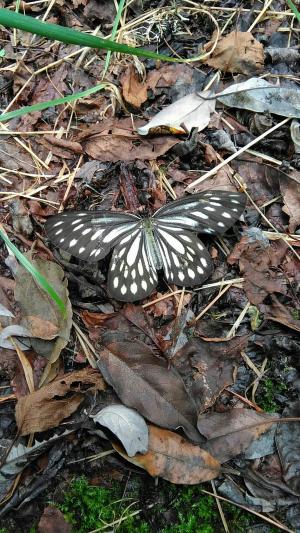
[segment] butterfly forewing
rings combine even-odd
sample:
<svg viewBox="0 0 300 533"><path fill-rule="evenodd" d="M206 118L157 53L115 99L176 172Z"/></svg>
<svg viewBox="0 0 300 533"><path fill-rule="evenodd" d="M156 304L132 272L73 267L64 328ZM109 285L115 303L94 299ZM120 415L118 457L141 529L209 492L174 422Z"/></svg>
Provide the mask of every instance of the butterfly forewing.
<svg viewBox="0 0 300 533"><path fill-rule="evenodd" d="M245 194L236 192L218 191L218 190L195 194L170 203L156 211L153 218L160 224L170 224L177 227L201 233L214 234L222 234L232 226L239 218L245 207Z"/></svg>
<svg viewBox="0 0 300 533"><path fill-rule="evenodd" d="M140 227L124 238L115 246L110 265L108 277L108 290L111 296L119 300L123 300L128 302L142 299L149 295L157 285L157 273L147 245L147 236L141 224Z"/></svg>
<svg viewBox="0 0 300 533"><path fill-rule="evenodd" d="M193 286L201 284L208 278L211 273L213 268L211 258L207 250L197 236L191 232L181 229L174 228L170 225L162 224L154 224L155 236L162 260L165 278L169 282L181 286Z"/></svg>
<svg viewBox="0 0 300 533"><path fill-rule="evenodd" d="M97 261L106 256L109 252L124 235L134 230L140 223L140 219L134 215L104 211L100 212L95 211L93 212L75 212L59 214L49 218L46 224L46 232L53 243L77 257L84 260Z"/></svg>

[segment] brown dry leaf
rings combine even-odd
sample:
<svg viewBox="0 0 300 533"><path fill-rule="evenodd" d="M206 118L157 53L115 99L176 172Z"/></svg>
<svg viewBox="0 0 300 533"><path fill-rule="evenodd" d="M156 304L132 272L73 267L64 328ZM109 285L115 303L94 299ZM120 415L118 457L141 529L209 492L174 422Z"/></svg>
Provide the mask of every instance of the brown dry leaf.
<svg viewBox="0 0 300 533"><path fill-rule="evenodd" d="M190 443L180 436L173 432L149 425L149 451L144 455L138 454L133 457L128 457L124 452L119 445L114 444L114 447L120 455L130 462L144 469L153 477L159 477L176 484L196 484L216 478L220 472L220 463L212 456L207 452L199 447Z"/></svg>
<svg viewBox="0 0 300 533"><path fill-rule="evenodd" d="M284 180L280 182L280 189L283 196L284 203L283 210L289 217L289 230L292 234L300 224L300 184L295 181L288 180ZM295 171L294 174L297 174L298 179L300 180L300 173Z"/></svg>
<svg viewBox="0 0 300 533"><path fill-rule="evenodd" d="M71 533L72 527L66 520L62 512L58 509L54 507L48 506L44 510L39 522L38 527L38 533Z"/></svg>
<svg viewBox="0 0 300 533"><path fill-rule="evenodd" d="M62 139L51 135L45 135L40 138L37 138L36 143L40 144L57 156L64 159L72 159L75 154L82 154L82 146L77 142L66 139Z"/></svg>
<svg viewBox="0 0 300 533"><path fill-rule="evenodd" d="M227 261L231 265L238 261L240 270L244 278L244 289L250 302L255 305L261 304L268 294L277 293L275 292L286 294L286 287L283 279L279 271L274 268L278 266L278 258L280 262L281 257L276 258L276 249L274 254L273 244L269 245L264 240L253 240L253 237L246 235L240 241L234 248Z"/></svg>
<svg viewBox="0 0 300 533"><path fill-rule="evenodd" d="M261 72L264 66L264 56L263 45L254 38L250 32L244 32L234 31L223 37L221 37L213 53L208 60L204 62L215 69L219 69L224 72L238 73L248 75L253 75ZM207 44L205 48L208 49L214 44L214 40Z"/></svg>
<svg viewBox="0 0 300 533"><path fill-rule="evenodd" d="M135 409L146 418L157 425L171 429L183 428L187 436L196 442L200 442L200 436L195 427L196 410L193 401L189 396L180 377L174 369L168 369L168 364L166 360L156 357L148 346L142 342L134 341L121 341L117 331L116 333L106 333L101 337L102 344L106 346L99 351L98 366L106 382L113 387L115 391L124 404Z"/></svg>
<svg viewBox="0 0 300 533"><path fill-rule="evenodd" d="M190 394L193 398L197 405L198 412L202 412L210 406L214 404L216 399L225 388L234 382L233 374L236 366L241 356L241 351L244 350L247 344L247 336L235 338L226 342L207 342L203 340L195 339L187 344L175 354L172 362L182 377Z"/></svg>
<svg viewBox="0 0 300 533"><path fill-rule="evenodd" d="M147 100L148 92L148 84L140 80L139 76L134 66L130 65L121 77L122 90L123 96L125 101L137 108L138 108Z"/></svg>
<svg viewBox="0 0 300 533"><path fill-rule="evenodd" d="M246 450L251 443L271 427L272 423L267 420L271 418L274 419L276 415L261 413L245 408L235 408L228 412L222 413L217 413L200 415L198 419L198 428L201 434L209 440L202 446L222 463L226 462L235 457Z"/></svg>
<svg viewBox="0 0 300 533"><path fill-rule="evenodd" d="M173 137L167 136L158 136L152 139L142 139L133 129L132 121L129 119L108 119L99 124L86 128L83 132L79 133L77 140L82 143L85 151L90 157L97 160L115 162L121 160L125 162L132 161L136 159L144 160L147 159L152 160L166 153L172 147L181 141ZM137 120L134 127L138 127L143 121Z"/></svg>
<svg viewBox="0 0 300 533"><path fill-rule="evenodd" d="M21 435L26 435L31 433L45 431L59 425L61 421L71 415L78 407L83 400L85 392L99 391L105 389L105 384L100 373L96 370L88 367L82 370L64 375L49 384L34 392L25 396L21 397L16 405L16 422Z"/></svg>

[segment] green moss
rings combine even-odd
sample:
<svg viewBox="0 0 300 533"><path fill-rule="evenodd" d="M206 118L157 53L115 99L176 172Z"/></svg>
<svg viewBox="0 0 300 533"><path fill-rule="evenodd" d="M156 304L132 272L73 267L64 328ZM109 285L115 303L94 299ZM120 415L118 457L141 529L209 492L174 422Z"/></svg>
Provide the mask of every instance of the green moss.
<svg viewBox="0 0 300 533"><path fill-rule="evenodd" d="M73 527L73 531L77 533L85 533L98 528L103 528L104 532L107 524L107 531L117 528L119 533L148 533L150 530L148 524L140 520L138 516L132 516L132 514L137 508L137 502L129 498L122 498L122 489L119 487L114 487L110 489L89 485L88 481L84 478L77 478L71 484L69 490L65 495L64 502L57 507L63 512L66 519ZM117 524L109 526L111 524L117 522Z"/></svg>
<svg viewBox="0 0 300 533"><path fill-rule="evenodd" d="M265 412L276 412L278 409L278 405L275 398L275 394L283 392L288 388L284 382L275 379L270 379L268 378L263 381L260 386L259 390L259 394L257 400L258 405L263 408Z"/></svg>

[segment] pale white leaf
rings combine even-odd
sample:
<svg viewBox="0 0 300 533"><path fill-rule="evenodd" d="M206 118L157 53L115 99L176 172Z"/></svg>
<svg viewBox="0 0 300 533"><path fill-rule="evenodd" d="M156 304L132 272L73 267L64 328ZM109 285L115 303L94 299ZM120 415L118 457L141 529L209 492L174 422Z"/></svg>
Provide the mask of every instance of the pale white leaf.
<svg viewBox="0 0 300 533"><path fill-rule="evenodd" d="M161 126L176 128L181 130L190 132L192 128L197 127L199 131L203 130L209 123L211 114L215 108L215 99L211 100L204 100L201 96L205 98L211 97L211 91L204 91L200 93L192 93L174 102L170 105L166 107L152 118L146 125L141 127L137 130L140 135L147 135L151 129Z"/></svg>
<svg viewBox="0 0 300 533"><path fill-rule="evenodd" d="M228 106L263 113L267 112L286 117L300 118L300 92L299 90L282 87L272 84L261 78L254 77L244 82L231 85L223 91L219 93L217 99Z"/></svg>
<svg viewBox="0 0 300 533"><path fill-rule="evenodd" d="M90 417L96 422L109 429L121 442L125 449L128 456L131 457L139 453L145 454L148 450L148 428L143 417L135 410L127 407L121 404L113 404L103 409L95 415Z"/></svg>

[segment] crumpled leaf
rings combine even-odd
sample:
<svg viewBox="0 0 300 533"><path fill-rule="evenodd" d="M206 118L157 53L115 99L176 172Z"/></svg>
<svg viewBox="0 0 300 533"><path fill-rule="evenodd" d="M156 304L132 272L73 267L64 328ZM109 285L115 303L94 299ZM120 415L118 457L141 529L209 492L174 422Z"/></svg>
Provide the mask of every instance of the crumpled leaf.
<svg viewBox="0 0 300 533"><path fill-rule="evenodd" d="M71 524L67 522L65 518L63 513L58 509L52 506L45 507L42 515L38 524L38 533L71 533L72 529Z"/></svg>
<svg viewBox="0 0 300 533"><path fill-rule="evenodd" d="M136 341L115 341L116 335L107 333L103 335L102 342L106 347L99 350L98 366L106 382L113 387L115 391L124 404L135 409L146 418L156 424L171 429L183 428L187 436L192 440L199 442L201 437L195 427L196 410L193 401L189 396L180 377L173 368L168 368L167 361L154 355L152 351L146 344Z"/></svg>
<svg viewBox="0 0 300 533"><path fill-rule="evenodd" d="M30 447L26 447L21 442L11 447L11 441L0 440L0 453L2 465L0 471L0 495L1 499L6 493L16 476L31 462L44 452L56 441L71 433L70 431L66 431L60 435L55 435L48 440L40 442L36 441L34 445Z"/></svg>
<svg viewBox="0 0 300 533"><path fill-rule="evenodd" d="M175 484L196 484L213 479L219 475L220 469L220 463L207 452L196 445L190 443L180 436L173 432L149 425L149 451L144 455L139 454L133 457L128 457L123 451L120 446L114 444L114 447L119 454L130 462L144 469L153 477L157 476L167 480Z"/></svg>
<svg viewBox="0 0 300 533"><path fill-rule="evenodd" d="M208 65L223 72L239 73L247 75L251 75L259 73L263 69L264 63L264 55L263 46L260 42L256 40L250 32L233 31L225 36L224 36L219 39L217 45L212 54L205 62ZM209 49L209 47L214 43L208 43L205 48Z"/></svg>
<svg viewBox="0 0 300 533"><path fill-rule="evenodd" d="M141 135L148 135L151 131L162 126L176 130L181 133L190 132L192 128L198 128L198 132L202 130L209 124L211 114L215 108L216 99L210 100L205 100L200 97L202 96L206 98L211 96L211 91L204 91L199 93L192 93L172 103L157 114L144 126L137 128L138 133Z"/></svg>
<svg viewBox="0 0 300 533"><path fill-rule="evenodd" d="M34 266L49 282L63 301L67 310L67 316L63 320L59 309L53 302L45 291L41 289L29 272L28 272L20 265L17 270L16 275L15 300L19 303L22 317L21 324L30 331L31 337L40 339L47 340L49 345L49 361L44 372L41 383L46 381L51 371L56 375L56 369L55 365L63 348L68 344L72 321L72 309L68 294L67 283L63 270L58 264L49 261L45 261L40 258L33 258L30 253L24 255L28 257ZM32 338L31 344L36 351L38 347Z"/></svg>
<svg viewBox="0 0 300 533"><path fill-rule="evenodd" d="M127 454L130 458L138 453L146 453L148 449L148 428L142 416L135 410L127 407L121 404L113 404L104 408L95 415L91 415L95 423L96 422L107 428L118 437L126 451Z"/></svg>
<svg viewBox="0 0 300 533"><path fill-rule="evenodd" d="M261 78L254 77L244 82L231 85L217 95L217 99L224 104L231 107L253 111L261 113L267 113L267 112L286 117L296 118L300 118L300 92L294 89L272 85L272 84Z"/></svg>
<svg viewBox="0 0 300 533"><path fill-rule="evenodd" d="M61 421L71 415L78 407L83 400L85 393L105 389L105 384L99 372L89 367L82 370L64 375L30 394L20 398L16 405L16 422L21 435L44 431L59 425Z"/></svg>
<svg viewBox="0 0 300 533"><path fill-rule="evenodd" d="M204 414L199 416L198 421L198 428L201 434L207 438L207 442L202 446L222 463L226 462L235 457L246 450L252 442L265 432L272 426L272 422L268 422L268 419L277 417L279 415L261 413L245 408L235 408L230 411L223 413Z"/></svg>

